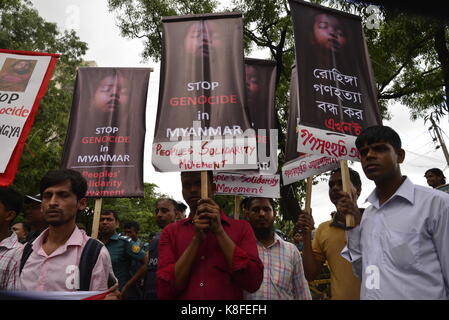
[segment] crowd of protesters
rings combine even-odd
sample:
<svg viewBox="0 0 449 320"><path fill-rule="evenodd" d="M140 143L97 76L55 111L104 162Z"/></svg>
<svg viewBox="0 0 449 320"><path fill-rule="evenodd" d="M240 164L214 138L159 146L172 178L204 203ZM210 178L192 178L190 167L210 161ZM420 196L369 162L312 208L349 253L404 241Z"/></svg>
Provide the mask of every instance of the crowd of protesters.
<svg viewBox="0 0 449 320"><path fill-rule="evenodd" d="M370 204L365 210L356 204L362 188L360 174L350 168L351 191L343 192L341 170L332 170L329 181L329 199L336 206L330 220L319 225L312 236L315 227L311 212L300 211L291 243L282 238L275 230L276 207L273 199L251 197L243 200L243 220L230 218L213 198L212 178L208 178L209 198L201 198L201 177L199 172L181 172L183 198L191 212L186 218L186 204L169 198L157 198L154 215L160 231L148 242L139 239L140 225L136 222L126 222L120 234L120 213L106 208L101 212L98 241L89 237L84 226L76 223L76 216L87 207L87 183L79 172L67 169L49 171L41 180L39 194L24 196L12 187L0 187L0 288L3 297L15 292L58 291L88 291L103 292L102 298L144 300L169 299L202 300L206 299L257 300L310 300L311 294L308 281L316 280L324 262L330 269L331 299L449 299L449 195L437 189L446 183L442 171L434 167L424 173L430 187L415 185L399 168L406 157L398 135L391 127L376 126L365 129L357 138L356 143L364 173L376 186L367 199ZM355 227L346 227L346 215L354 216ZM15 223L16 218L22 211L26 221Z"/></svg>

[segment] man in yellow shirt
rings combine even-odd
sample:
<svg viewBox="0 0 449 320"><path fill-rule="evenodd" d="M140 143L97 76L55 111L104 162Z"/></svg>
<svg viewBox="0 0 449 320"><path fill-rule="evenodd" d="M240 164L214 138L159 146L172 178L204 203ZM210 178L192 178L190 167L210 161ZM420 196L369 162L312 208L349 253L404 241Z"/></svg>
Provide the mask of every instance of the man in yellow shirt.
<svg viewBox="0 0 449 320"><path fill-rule="evenodd" d="M304 244L302 255L305 275L308 282L317 279L323 263L327 261L331 275L331 299L336 300L358 300L360 296L360 281L353 273L351 264L339 254L346 245L345 222L345 217L336 211L331 214L332 219L319 225L312 242L311 237L311 232L314 228L314 222L311 215L304 213L300 214L297 225L302 231ZM340 169L335 169L331 174L329 181L329 196L332 203L336 205L340 196L339 194L342 190L342 181ZM361 182L359 174L355 171L349 168L352 187L352 193L356 200L361 192Z"/></svg>

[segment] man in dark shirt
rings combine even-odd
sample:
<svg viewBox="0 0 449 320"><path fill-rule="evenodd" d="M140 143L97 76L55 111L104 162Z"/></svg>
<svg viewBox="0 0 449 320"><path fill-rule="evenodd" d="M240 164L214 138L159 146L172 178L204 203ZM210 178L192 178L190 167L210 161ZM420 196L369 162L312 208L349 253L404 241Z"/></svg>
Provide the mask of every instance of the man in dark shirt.
<svg viewBox="0 0 449 320"><path fill-rule="evenodd" d="M159 243L159 253L157 277L157 294L160 299L182 299L186 300L223 299L243 300L243 290L253 293L260 288L263 278L263 265L259 257L253 230L247 221L231 219L224 214L217 203L210 198L201 198L201 177L200 172L182 172L181 177L183 196L190 208L189 218L166 226L162 232ZM212 178L209 174L209 194L212 194Z"/></svg>
<svg viewBox="0 0 449 320"><path fill-rule="evenodd" d="M121 292L121 298L126 299L128 291L133 284L145 274L148 260L146 253L141 246L130 238L125 236L119 235L116 231L119 225L117 212L110 210L103 210L100 215L99 236L99 240L103 242L110 253L113 271L119 282L119 289ZM131 276L131 262L134 260L140 261L142 264L138 272Z"/></svg>
<svg viewBox="0 0 449 320"><path fill-rule="evenodd" d="M136 221L129 221L124 224L122 236L123 235L130 238L134 242L142 248L145 253L148 249L148 243L144 242L138 238L138 236L140 229L140 224ZM127 300L143 300L143 283L144 279L142 278L137 280L137 282L132 285L128 291ZM130 271L132 275L136 274L142 266L142 262L132 259Z"/></svg>
<svg viewBox="0 0 449 320"><path fill-rule="evenodd" d="M158 261L158 246L160 238L160 232L154 236L149 245L149 261L147 271L147 275L145 281L145 287L144 300L157 300L156 285L156 276ZM176 207L178 203L174 200L169 198L159 198L156 202L156 208L155 212L156 216L156 221L159 227L162 229L167 225L171 223L175 222L176 216Z"/></svg>

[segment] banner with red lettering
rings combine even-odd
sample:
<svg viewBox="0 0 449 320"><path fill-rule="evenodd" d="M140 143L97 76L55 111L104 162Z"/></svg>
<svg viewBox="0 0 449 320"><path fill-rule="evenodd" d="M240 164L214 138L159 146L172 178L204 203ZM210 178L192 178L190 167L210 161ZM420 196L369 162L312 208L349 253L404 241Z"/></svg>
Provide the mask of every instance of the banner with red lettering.
<svg viewBox="0 0 449 320"><path fill-rule="evenodd" d="M0 186L6 186L12 183L16 174L23 148L34 121L40 102L45 93L59 55L55 54L9 50L0 49L0 143L1 147L0 158Z"/></svg>
<svg viewBox="0 0 449 320"><path fill-rule="evenodd" d="M152 163L156 170L161 172L178 171L229 170L248 169L257 169L257 150L255 132L251 125L246 104L243 51L243 25L241 14L228 13L167 17L163 18L163 36L159 98L152 153Z"/></svg>
<svg viewBox="0 0 449 320"><path fill-rule="evenodd" d="M309 154L315 154L334 158L359 161L359 155L355 146L355 139L364 128L381 123L374 82L360 17L343 12L297 0L290 0L296 49L296 59L298 67L298 82L300 111L298 133L298 143L297 150Z"/></svg>
<svg viewBox="0 0 449 320"><path fill-rule="evenodd" d="M282 181L284 186L307 178L316 175L335 169L339 166L337 159L315 154L306 154L297 151L299 123L299 116L300 112L298 96L297 75L296 67L295 64L292 68L290 86L289 110L287 128L287 141L285 147L285 157L286 161L282 168Z"/></svg>
<svg viewBox="0 0 449 320"><path fill-rule="evenodd" d="M108 197L143 197L143 157L145 133L145 114L149 79L151 68L86 68L78 69L69 126L62 159L62 167L79 171L86 179L88 183L87 197L103 198Z"/></svg>

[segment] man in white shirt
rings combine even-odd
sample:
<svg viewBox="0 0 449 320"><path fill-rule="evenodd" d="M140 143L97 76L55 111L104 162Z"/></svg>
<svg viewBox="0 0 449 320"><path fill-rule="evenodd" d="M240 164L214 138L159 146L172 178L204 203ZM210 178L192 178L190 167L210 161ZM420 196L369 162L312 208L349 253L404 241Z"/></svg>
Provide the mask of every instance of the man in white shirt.
<svg viewBox="0 0 449 320"><path fill-rule="evenodd" d="M356 145L360 153L362 167L367 177L375 182L376 188L366 200L372 204L364 211L363 218L357 207L348 194L342 192L343 196L337 204L338 211L355 217L356 227L347 232L348 238L347 247L342 251L342 255L353 264L353 269L361 280L361 299L449 299L449 194L422 186L414 185L409 178L401 175L400 164L404 161L405 152L401 147L400 136L392 129L385 126L374 126L364 130L357 138Z"/></svg>

